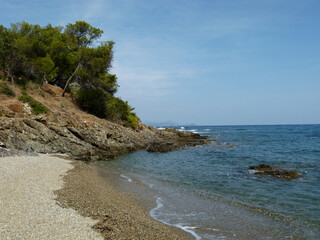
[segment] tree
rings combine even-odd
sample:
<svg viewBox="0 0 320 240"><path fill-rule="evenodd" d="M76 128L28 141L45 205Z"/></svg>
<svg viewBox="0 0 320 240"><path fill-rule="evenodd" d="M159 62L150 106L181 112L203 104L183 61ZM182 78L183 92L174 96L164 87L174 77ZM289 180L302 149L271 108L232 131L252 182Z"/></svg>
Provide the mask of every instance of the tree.
<svg viewBox="0 0 320 240"><path fill-rule="evenodd" d="M49 24L44 27L23 22L14 24L9 28L0 25L0 68L6 75L7 82L10 77L12 82L17 79L16 83L20 84L24 84L28 81L36 81L40 83L45 77L49 83L57 85L64 88L63 97L68 88L69 84L74 80L78 85L73 92L74 98L81 108L99 117L111 119L118 122L136 128L138 119L129 104L119 98L114 97L118 87L116 75L110 73L113 57L113 47L115 43L112 41L102 42L98 42L103 32L102 30L98 29L83 21L78 21L73 24L69 24L64 28L59 26L54 27Z"/></svg>
<svg viewBox="0 0 320 240"><path fill-rule="evenodd" d="M20 55L16 46L16 44L17 34L13 31L4 27L1 24L0 29L0 62L1 68L4 72L6 75L6 81L8 81L10 77L13 84L14 82L13 73L19 66L20 68L22 63L21 59L21 55Z"/></svg>
<svg viewBox="0 0 320 240"><path fill-rule="evenodd" d="M67 81L62 95L63 97L68 87L70 82L79 69L85 64L94 58L92 49L88 48L90 46L99 38L100 38L103 31L97 28L92 27L91 25L83 21L78 21L74 24L67 24L65 32L65 38L67 46L72 53L78 58L78 63L74 71Z"/></svg>

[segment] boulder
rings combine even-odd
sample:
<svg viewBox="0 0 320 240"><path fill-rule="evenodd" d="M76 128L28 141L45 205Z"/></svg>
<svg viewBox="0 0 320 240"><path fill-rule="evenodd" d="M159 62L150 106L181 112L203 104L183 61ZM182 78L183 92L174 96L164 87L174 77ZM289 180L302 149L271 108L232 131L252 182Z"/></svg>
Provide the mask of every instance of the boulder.
<svg viewBox="0 0 320 240"><path fill-rule="evenodd" d="M62 96L63 90L62 88L55 86L52 85L47 83L43 83L41 86L41 89L46 92L52 95L53 96Z"/></svg>
<svg viewBox="0 0 320 240"><path fill-rule="evenodd" d="M297 171L291 170L287 170L271 166L269 165L261 164L257 166L252 166L248 168L251 170L255 170L255 174L257 175L264 176L270 176L288 180L291 180L299 177L299 173Z"/></svg>

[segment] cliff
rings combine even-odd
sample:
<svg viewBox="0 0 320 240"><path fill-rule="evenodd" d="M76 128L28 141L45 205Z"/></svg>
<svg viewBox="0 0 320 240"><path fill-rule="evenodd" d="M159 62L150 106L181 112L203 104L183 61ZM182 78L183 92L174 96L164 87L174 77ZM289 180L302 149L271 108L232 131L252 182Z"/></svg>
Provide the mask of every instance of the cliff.
<svg viewBox="0 0 320 240"><path fill-rule="evenodd" d="M18 100L18 96L22 94L20 88L14 86L10 86L14 91L16 96L10 96L0 93L0 149L13 149L31 153L65 153L77 159L86 160L103 160L112 159L120 155L132 152L138 150L146 149L151 152L165 152L175 150L182 147L191 146L208 143L205 137L195 134L186 132L182 132L172 129L160 130L144 125L140 123L136 130L102 119L96 117L81 110L72 100L70 95L61 98L61 93L62 89L48 84L44 84L40 87L35 87L27 90L28 95L45 105L50 111L37 115L32 113L29 103L25 103Z"/></svg>

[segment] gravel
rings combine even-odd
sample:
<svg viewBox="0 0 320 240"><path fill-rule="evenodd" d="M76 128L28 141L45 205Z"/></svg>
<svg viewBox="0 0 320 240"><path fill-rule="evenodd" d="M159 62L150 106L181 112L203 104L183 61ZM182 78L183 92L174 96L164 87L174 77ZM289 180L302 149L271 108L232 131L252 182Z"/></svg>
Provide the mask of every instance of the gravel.
<svg viewBox="0 0 320 240"><path fill-rule="evenodd" d="M11 239L33 239L31 240L41 239L103 239L100 234L93 230L91 227L99 222L90 218L81 216L75 210L58 206L53 192L63 187L63 177L67 171L73 168L70 161L56 157L45 155L37 156L12 156L0 158L0 240Z"/></svg>
<svg viewBox="0 0 320 240"><path fill-rule="evenodd" d="M93 228L100 232L106 240L183 240L195 239L190 235L180 229L165 225L151 218L148 209L142 205L138 196L123 192L116 188L106 176L101 174L97 168L84 162L74 161L72 165L76 166L64 177L65 184L63 188L55 192L60 205L69 208L75 209L83 216L90 217L99 221Z"/></svg>

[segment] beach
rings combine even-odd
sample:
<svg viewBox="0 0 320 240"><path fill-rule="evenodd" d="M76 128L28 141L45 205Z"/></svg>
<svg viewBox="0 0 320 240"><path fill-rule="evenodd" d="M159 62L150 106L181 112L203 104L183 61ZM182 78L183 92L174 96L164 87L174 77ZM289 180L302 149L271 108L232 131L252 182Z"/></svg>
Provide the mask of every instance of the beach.
<svg viewBox="0 0 320 240"><path fill-rule="evenodd" d="M87 217L82 217L74 209L64 209L57 205L53 191L60 189L63 185L63 176L68 170L72 168L71 162L57 157L42 155L38 156L13 156L0 158L0 235L0 239L104 239L97 233L90 228L97 222Z"/></svg>
<svg viewBox="0 0 320 240"><path fill-rule="evenodd" d="M189 239L188 235L178 229L163 224L151 218L146 207L138 203L137 198L121 192L117 190L104 179L95 168L82 162L67 160L58 156L40 155L38 156L13 156L0 158L0 239Z"/></svg>

